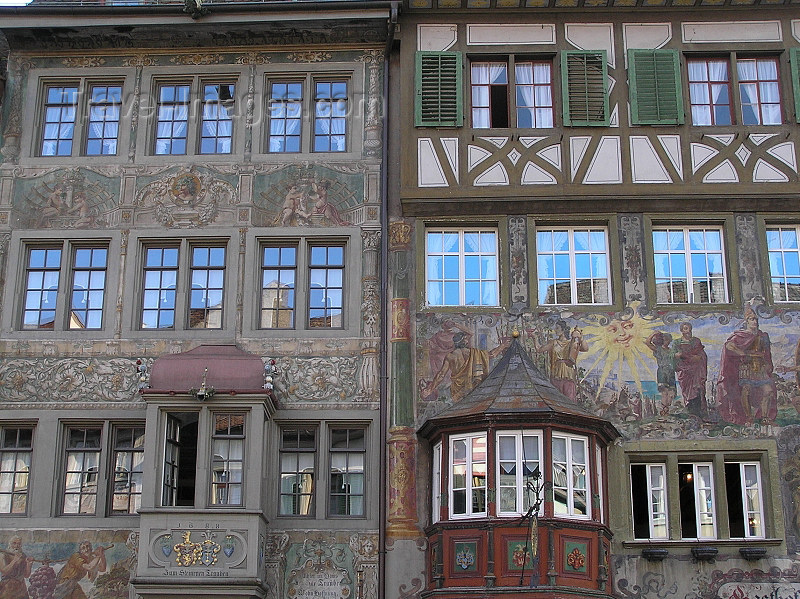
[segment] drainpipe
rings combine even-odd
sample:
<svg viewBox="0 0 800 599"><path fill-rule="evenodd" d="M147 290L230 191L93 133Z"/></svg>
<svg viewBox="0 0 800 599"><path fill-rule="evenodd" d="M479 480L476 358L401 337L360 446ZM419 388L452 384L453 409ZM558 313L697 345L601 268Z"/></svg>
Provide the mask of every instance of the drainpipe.
<svg viewBox="0 0 800 599"><path fill-rule="evenodd" d="M388 227L389 223L388 206L388 137L389 125L388 121L389 87L389 60L394 40L398 14L398 2L393 0L388 25L388 32L384 55L383 90L383 112L381 178L381 238L380 261L380 311L381 331L379 361L380 365L379 385L380 399L379 411L380 425L380 485L378 559L378 599L386 599L386 579L385 575L388 480L387 475L388 411L388 340L390 333L390 325L388 321L388 283L389 279L388 268Z"/></svg>

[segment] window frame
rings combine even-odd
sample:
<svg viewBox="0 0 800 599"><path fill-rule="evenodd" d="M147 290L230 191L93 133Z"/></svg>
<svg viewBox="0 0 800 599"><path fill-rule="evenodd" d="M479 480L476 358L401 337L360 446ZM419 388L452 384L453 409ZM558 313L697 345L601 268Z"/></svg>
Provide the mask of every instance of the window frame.
<svg viewBox="0 0 800 599"><path fill-rule="evenodd" d="M541 476L540 482L544 480L544 470L543 466L544 452L544 436L543 431L536 429L527 429L523 431L505 430L498 430L495 434L495 466L496 480L495 484L496 510L498 517L518 517L526 513L530 507L525 504L525 488L526 478L524 474L525 470L523 466L524 462L536 462L534 472L538 469ZM515 508L523 508L509 511L503 511L503 489L512 488L508 485L502 486L501 481L502 472L501 463L512 461L501 459L501 436L514 439L515 461L515 483L513 487L515 491ZM537 454L536 459L531 459L525 454L524 441L525 437L535 439ZM538 514L542 515L544 511L544 501L539 506Z"/></svg>
<svg viewBox="0 0 800 599"><path fill-rule="evenodd" d="M346 156L361 152L361 141L356 133L362 125L362 117L356 115L356 100L363 91L357 72L351 64L306 65L305 71L272 70L264 70L262 75L263 87L263 104L265 115L260 141L261 154L277 157L284 156L295 157L299 154ZM301 85L300 113L299 118L298 149L291 151L272 150L270 145L272 120L270 106L272 95L272 85L297 83ZM317 83L344 83L346 88L344 116L338 118L344 118L344 132L340 134L344 137L344 148L339 150L316 150L317 126Z"/></svg>
<svg viewBox="0 0 800 599"><path fill-rule="evenodd" d="M689 121L692 126L699 127L723 127L740 126L749 127L753 126L776 127L786 123L785 112L786 97L782 82L782 72L779 52L751 52L734 50L730 52L712 53L685 53L687 92L687 99L689 110ZM707 104L694 104L691 90L692 82L690 78L690 62L707 62L713 60L724 60L728 68L727 84L731 122L719 124L715 122L713 106L715 106L711 97L711 122L706 124L695 122L692 106L696 105L703 106ZM745 124L744 101L742 94L742 83L739 76L739 61L762 60L774 60L776 73L776 80L763 80L758 78L754 80L746 80L746 82L759 84L772 81L777 88L779 123L764 123L761 96L758 92L759 101L754 105L758 107L759 123L751 124ZM800 107L800 100L795 92L795 101ZM770 106L776 102L769 102ZM751 101L747 106L753 105ZM790 54L790 60L794 54Z"/></svg>
<svg viewBox="0 0 800 599"><path fill-rule="evenodd" d="M648 537L636 537L635 526L635 516L637 500L634 487L631 481L631 503L634 526L633 536L637 539L664 540L669 538L670 530L669 489L667 471L667 464L663 462L631 462L629 468L629 480L633 481L633 467L643 467L645 471L646 485L645 498L648 515ZM656 515L654 508L653 496L656 491L660 492L661 497L660 502L664 506L663 517L664 536L658 536L654 534L656 523ZM661 467L663 484L661 488L653 485L653 476L652 469Z"/></svg>
<svg viewBox="0 0 800 599"><path fill-rule="evenodd" d="M162 333L166 331L208 331L213 332L228 329L232 311L226 307L230 302L232 292L230 282L236 280L237 272L235 263L231 258L231 238L219 236L209 237L196 237L143 237L138 240L138 260L136 265L138 285L136 298L133 304L133 330L146 333ZM223 282L220 327L191 327L192 301L192 277L195 270L193 262L195 248L222 248L224 252L224 265L220 268L208 267L209 270L222 270ZM160 312L162 308L147 308L151 304L144 294L148 290L158 290L160 304L163 291L170 287L146 288L146 272L163 271L169 270L175 272L174 300L172 325L167 327L147 327L144 322L145 310L156 310ZM149 250L177 249L178 254L175 267L158 265L148 267L147 263Z"/></svg>
<svg viewBox="0 0 800 599"><path fill-rule="evenodd" d="M129 429L133 431L140 431L140 438L145 439L145 423L119 423L111 425L111 433L110 464L112 471L109 481L113 488L109 495L108 515L136 515L141 507L142 492L144 475L144 465L145 443L139 447L134 444L129 447L121 446L118 442L118 432L122 429ZM135 454L139 454L139 459L141 470L127 469L127 477L129 489L132 485L133 475L139 474L138 491L129 491L121 496L127 497L128 511L115 510L114 507L116 498L121 495L117 490L118 456L124 452L130 453L133 459ZM133 497L138 497L138 506L137 500L133 499L136 508L131 512L131 502ZM135 466L136 459L125 462Z"/></svg>
<svg viewBox="0 0 800 599"><path fill-rule="evenodd" d="M64 234L64 239L54 243L52 237L30 238L19 238L19 246L17 278L19 285L7 285L7 292L14 294L11 305L16 305L16 309L8 311L11 319L11 329L16 333L25 335L40 334L48 336L54 333L77 332L87 337L106 336L112 325L111 297L116 288L117 278L111 259L117 251L116 233L113 237L90 239ZM101 305L101 327L71 327L75 287L75 271L88 270L75 265L77 250L85 250L106 249L106 262L104 280L103 297ZM42 250L60 251L58 267L48 267L47 271L59 273L55 297L53 324L49 327L25 327L25 317L29 279L28 274L31 270L41 270L30 266L31 251Z"/></svg>
<svg viewBox="0 0 800 599"><path fill-rule="evenodd" d="M731 303L732 292L730 288L730 279L724 226L710 223L699 223L691 225L680 225L676 224L654 225L651 230L650 239L652 246L652 258L654 265L652 278L656 289L655 302L660 305L727 305ZM655 263L657 255L666 254L671 266L672 261L671 256L684 255L683 265L685 272L687 302L658 300L658 288L660 277L657 276ZM694 286L697 281L701 284L704 280L701 275L694 277L693 256L719 255L722 269L721 276L713 277L709 273L705 279L705 283L708 288L709 297L705 300L695 300ZM654 237L657 232L683 232L683 250L675 250L670 248L665 252L658 252L655 247L655 241ZM692 250L690 239L692 233L702 232L704 236L710 231L715 231L719 233L720 248L718 252L712 249ZM723 301L711 301L711 288L714 280L721 280L723 284ZM683 280L669 275L666 282L670 287L670 295L674 296L674 285ZM709 266L706 259L705 266Z"/></svg>
<svg viewBox="0 0 800 599"><path fill-rule="evenodd" d="M554 79L553 54L504 54L502 55L477 55L469 59L469 90L470 126L474 129L519 129L527 131L553 129L556 125L556 83ZM476 83L474 68L479 65L503 65L505 73L505 83ZM545 87L549 90L550 104L538 106L536 102L536 92L531 93L532 104L528 106L519 106L520 91L522 87L541 88ZM492 87L504 88L506 119L505 124L494 123L492 117L494 113L492 107ZM535 65L547 65L548 81L543 83L532 81L528 83L520 82L518 66L531 65L531 75L535 74ZM488 106L477 106L475 102L477 87L488 87ZM537 126L536 110L549 110L550 125ZM476 110L488 110L488 124L484 126L476 123ZM531 113L531 126L520 126L520 113L527 110Z"/></svg>
<svg viewBox="0 0 800 599"><path fill-rule="evenodd" d="M105 420L87 420L67 419L60 421L58 445L59 455L56 466L58 472L54 498L56 515L63 517L96 517L100 518L137 517L137 512L118 512L113 509L113 499L115 495L116 447L115 440L118 429L138 429L144 436L146 427L143 420L129 420L122 418L113 418ZM90 448L97 456L97 463L86 470L69 470L69 452L82 452L85 448L77 447L69 448L71 430L93 430L99 433L97 448ZM93 475L96 482L92 483L87 479L86 486L82 480L80 490L87 486L94 486L94 493L85 494L81 491L70 495L77 495L79 503L86 494L94 497L94 508L92 512L72 512L66 510L68 476L69 472L79 472L83 475L89 473Z"/></svg>
<svg viewBox="0 0 800 599"><path fill-rule="evenodd" d="M249 421L249 414L240 410L221 408L209 409L209 448L210 466L208 470L208 508L223 508L227 509L243 507L246 501L247 471L248 456L247 445L247 437ZM215 464L221 462L229 468L223 468L223 472L234 472L231 464L239 464L240 472L240 480L217 480ZM228 424L228 434L218 433L217 424L221 416L227 418ZM224 456L215 452L218 441L227 442L228 455ZM241 454L238 458L231 457L231 448L236 441L240 444ZM241 433L237 434L232 432L234 418L241 418ZM232 502L230 491L238 486L240 500ZM226 496L222 500L220 492L224 492ZM223 460L217 459L218 454Z"/></svg>
<svg viewBox="0 0 800 599"><path fill-rule="evenodd" d="M152 96L152 104L149 108L153 115L153 124L149 127L145 154L149 157L156 159L170 158L179 160L198 156L219 157L231 157L241 154L242 136L238 131L241 127L242 110L244 105L242 90L242 73L229 70L215 72L211 70L200 74L184 76L170 76L158 68L151 76ZM234 91L230 111L230 120L231 136L229 152L202 152L203 128L206 122L205 111L207 103L205 99L205 89L207 85L234 85ZM162 104L161 89L170 86L188 86L187 102L174 102L186 106L185 133L185 148L183 152L158 152L158 143L160 139L170 140L170 147L175 136L159 136L159 115ZM174 119L165 122L175 123Z"/></svg>
<svg viewBox="0 0 800 599"><path fill-rule="evenodd" d="M604 307L614 305L617 294L614 289L614 281L612 277L613 264L611 251L612 243L612 232L608 224L578 223L573 224L567 223L562 224L542 222L535 224L532 237L532 251L535 274L535 292L536 304L540 306L577 306L584 308ZM539 257L549 254L540 254L538 235L545 232L566 232L568 236L568 250L570 274L570 303L546 303L541 301L539 295L542 279L539 266ZM606 281L608 296L608 301L603 303L578 303L578 281L576 269L576 256L585 254L589 256L601 254L593 251L576 252L574 248L575 244L575 232L603 231L605 237ZM555 256L564 254L553 250L551 254L555 265ZM559 279L553 275L554 287ZM601 280L598 276L588 281ZM594 290L592 285L592 294L594 297Z"/></svg>
<svg viewBox="0 0 800 599"><path fill-rule="evenodd" d="M279 475L277 516L281 518L289 517L300 518L314 518L316 511L316 497L319 492L319 481L321 477L319 472L320 434L320 427L316 424L298 424L285 424L279 426L278 466L277 471ZM311 454L312 460L312 472L310 493L285 493L282 487L283 475L288 474L296 476L302 472L298 470L291 472L284 470L284 457L293 454L296 468L300 467L300 456L304 454ZM284 447L284 433L289 431L297 432L306 431L313 433L313 447L308 448L294 447ZM287 513L283 511L283 501L285 496L293 500L308 495L307 513Z"/></svg>
<svg viewBox="0 0 800 599"><path fill-rule="evenodd" d="M645 266L655 275L655 253L653 239L653 230L669 228L719 228L721 232L721 238L723 257L723 265L726 275L727 302L723 303L662 303L657 301L655 276L648 276L647 287L648 294L654 305L667 307L682 306L691 306L692 310L703 311L713 311L725 307L730 308L738 306L741 302L740 283L737 277L730 274L736 272L738 262L737 247L734 233L735 225L732 213L715 214L698 213L690 219L680 218L666 218L658 215L646 214L644 218L644 232L643 247L647 262Z"/></svg>
<svg viewBox="0 0 800 599"><path fill-rule="evenodd" d="M482 431L448 436L448 505L449 519L454 520L488 516L488 500L489 482L488 471L489 461L488 446L489 436L486 431ZM483 439L485 456L483 463L486 469L484 473L484 486L473 485L473 476L468 475L475 463L473 459L474 448L473 441ZM464 442L468 446L464 464L465 472L465 487L455 487L454 460L454 446L455 442ZM456 491L463 491L465 495L464 505L465 509L464 513L455 513L455 501L454 497ZM473 493L483 491L483 511L473 511Z"/></svg>
<svg viewBox="0 0 800 599"><path fill-rule="evenodd" d="M327 452L328 476L326 496L326 518L339 519L365 518L367 513L367 451L369 447L368 428L362 425L344 422L339 423L333 422L327 422ZM350 475L350 455L361 455L361 493L348 492L333 494L334 464L334 458L336 454L346 456L346 470L339 473ZM361 497L361 513L335 513L331 504L338 498L343 498L349 503L353 497ZM333 448L334 431L346 431L347 439L347 448ZM350 434L354 431L362 431L362 448L350 447Z"/></svg>
<svg viewBox="0 0 800 599"><path fill-rule="evenodd" d="M441 466L442 458L443 444L441 440L434 444L431 457L432 461L431 470L432 483L431 488L432 489L431 496L432 503L431 506L431 523L434 524L441 520L442 492L442 470Z"/></svg>
<svg viewBox="0 0 800 599"><path fill-rule="evenodd" d="M768 274L767 294L772 302L782 305L800 304L800 266L798 268L798 275L786 274L786 254L795 254L800 265L800 225L795 218L793 219L765 220L761 218L764 235L764 260L765 270ZM794 231L795 241L798 247L794 248L781 247L777 248L770 248L769 234L771 230L777 230L779 233L784 230ZM772 257L773 253L780 255L784 274L773 275ZM775 293L776 279L785 292L784 300ZM797 284L797 298L790 298L789 285ZM789 283L789 279L798 279L798 283Z"/></svg>
<svg viewBox="0 0 800 599"><path fill-rule="evenodd" d="M33 146L31 156L38 159L58 160L100 157L113 160L122 159L129 136L128 117L125 113L125 99L129 85L128 78L117 74L65 77L50 77L47 71L40 71L38 78L36 96L31 98L33 104L36 108L36 123L31 137ZM120 104L113 104L118 108L116 147L115 153L88 153L89 129L91 124L92 90L96 87L120 87ZM46 117L49 88L75 88L74 117L71 123L73 129L70 141L70 152L49 154L44 153ZM63 125L69 121L58 121ZM64 107L68 104L58 104Z"/></svg>
<svg viewBox="0 0 800 599"><path fill-rule="evenodd" d="M423 231L423 242L424 252L420 252L421 257L424 261L422 271L424 279L423 292L425 305L429 307L444 308L495 308L503 304L502 279L502 240L499 226L487 224L478 224L474 227L468 226L457 227L445 225L438 226L431 222ZM464 236L469 233L486 234L495 234L495 251L494 255L495 279L487 278L470 279L470 282L478 284L481 297L484 283L494 281L494 292L497 298L496 304L466 304L466 286L467 282L465 260L467 253L464 249ZM452 283L453 279L445 278L444 268L442 272L442 278L432 282L430 271L430 261L432 255L429 251L429 235L438 233L444 234L451 233L458 233L458 249L456 253L443 251L439 254L442 258L442 265L447 255L456 255L458 259L458 288L459 300L456 304L435 303L431 302L430 286L438 281L442 287L442 303L445 297L444 288L448 281ZM480 258L492 254L480 251L468 254Z"/></svg>
<svg viewBox="0 0 800 599"><path fill-rule="evenodd" d="M262 235L255 236L257 251L257 259L256 292L260 298L258 302L253 302L253 321L254 329L260 332L274 332L279 333L292 330L309 332L314 331L340 331L348 329L352 320L350 312L355 304L352 294L354 289L352 272L358 268L353 265L352 246L353 239L339 235L329 235L294 237L269 237ZM292 327L263 327L264 271L273 270L294 270L293 304ZM311 311L313 307L311 301L312 270L336 270L341 272L341 286L333 285L325 288L341 291L341 305L338 318L342 321L335 326L311 326ZM264 267L265 250L271 248L294 248L294 267ZM341 248L342 265L312 264L312 250L322 248Z"/></svg>
<svg viewBox="0 0 800 599"><path fill-rule="evenodd" d="M11 474L11 486L9 490L2 492L1 496L9 496L8 511L0 511L3 517L26 517L30 511L31 485L33 480L34 452L36 441L36 423L24 422L20 423L12 422L2 422L0 426L0 471L4 474ZM21 511L14 511L15 496L24 496L25 509ZM4 458L7 454L13 454L14 463L11 470L3 470L2 466L5 462ZM30 431L30 440L28 446L20 444L20 431ZM14 445L8 444L7 433L12 430L16 431ZM23 469L19 467L19 454L27 454L27 464L22 463ZM24 491L19 491L23 487L18 486L18 477L25 478ZM23 468L27 467L27 473Z"/></svg>
<svg viewBox="0 0 800 599"><path fill-rule="evenodd" d="M558 518L588 520L592 520L592 475L589 437L586 436L571 434L560 431L554 431L551 437L549 461L551 475L553 495L556 488L564 489L566 497L566 513L560 513L555 510L556 501L554 499L554 516ZM557 439L565 439L566 453L567 487L557 487L555 479L555 454L552 442ZM572 441L583 443L585 463L579 465L585 466L585 488L576 488L574 478L574 467L576 463L573 457ZM576 513L575 504L576 493L582 491L587 495L585 507L587 514Z"/></svg>

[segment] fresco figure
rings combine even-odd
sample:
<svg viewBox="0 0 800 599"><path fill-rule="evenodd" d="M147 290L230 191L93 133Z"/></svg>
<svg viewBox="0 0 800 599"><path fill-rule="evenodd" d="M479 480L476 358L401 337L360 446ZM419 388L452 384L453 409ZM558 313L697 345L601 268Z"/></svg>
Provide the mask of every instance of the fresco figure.
<svg viewBox="0 0 800 599"><path fill-rule="evenodd" d="M99 572L105 572L107 567L104 547L98 546L93 552L91 543L85 540L80 542L78 552L72 554L58 573L56 583L56 587L53 594L54 599L88 599L79 584L85 576L92 582L96 579Z"/></svg>
<svg viewBox="0 0 800 599"><path fill-rule="evenodd" d="M675 360L674 350L672 347L672 335L659 331L654 331L647 339L645 343L652 352L657 364L657 386L661 397L662 409L662 413L666 413L677 395Z"/></svg>
<svg viewBox="0 0 800 599"><path fill-rule="evenodd" d="M281 211L275 219L274 224L285 226L289 226L302 224L306 222L308 215L306 211L305 200L306 200L304 190L296 184L291 184L286 193Z"/></svg>
<svg viewBox="0 0 800 599"><path fill-rule="evenodd" d="M718 401L721 417L726 421L738 424L752 423L758 419L772 421L777 417L777 392L775 382L772 376L773 368L769 335L760 330L757 316L749 305L745 310L744 328L733 332L723 346L720 363L720 372L718 382Z"/></svg>
<svg viewBox="0 0 800 599"><path fill-rule="evenodd" d="M451 397L454 402L458 401L476 386L489 373L489 362L507 348L509 344L508 339L490 351L478 349L471 346L472 333L457 327L462 330L452 335L454 349L443 358L441 367L435 374L432 380L422 387L421 394L422 399L428 399L435 395L439 387L449 375Z"/></svg>
<svg viewBox="0 0 800 599"><path fill-rule="evenodd" d="M707 355L699 338L693 336L693 328L691 323L685 322L680 325L681 336L672 342L675 372L683 401L689 413L702 418L706 417L708 413L706 394L707 366Z"/></svg>
<svg viewBox="0 0 800 599"><path fill-rule="evenodd" d="M348 226L350 223L342 219L335 206L328 201L328 190L330 185L330 181L324 181L320 183L311 185L314 193L310 198L315 200L313 212L318 215L322 215L335 224L342 226Z"/></svg>
<svg viewBox="0 0 800 599"><path fill-rule="evenodd" d="M589 351L588 343L583 339L582 332L576 326L567 337L568 327L563 321L559 321L555 327L557 336L555 339L551 339L544 345L536 349L541 353L547 353L550 381L556 388L573 401L577 399L577 382L578 378L577 361L579 353Z"/></svg>
<svg viewBox="0 0 800 599"><path fill-rule="evenodd" d="M34 558L27 556L22 550L20 536L14 536L9 541L8 550L0 551L0 599L29 599L25 579L31 576L31 568Z"/></svg>

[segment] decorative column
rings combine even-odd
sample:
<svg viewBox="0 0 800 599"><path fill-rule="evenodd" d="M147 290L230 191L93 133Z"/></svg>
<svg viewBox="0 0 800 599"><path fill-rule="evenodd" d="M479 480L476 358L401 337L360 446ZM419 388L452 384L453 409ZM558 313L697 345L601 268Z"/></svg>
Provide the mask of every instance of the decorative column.
<svg viewBox="0 0 800 599"><path fill-rule="evenodd" d="M389 479L388 500L388 519L387 536L397 539L416 539L421 534L416 525L417 519L416 490L416 439L413 427L413 374L409 291L410 287L408 262L411 258L411 225L403 221L397 221L389 224L390 271L392 278L390 353L390 369L391 390L389 401L388 475Z"/></svg>

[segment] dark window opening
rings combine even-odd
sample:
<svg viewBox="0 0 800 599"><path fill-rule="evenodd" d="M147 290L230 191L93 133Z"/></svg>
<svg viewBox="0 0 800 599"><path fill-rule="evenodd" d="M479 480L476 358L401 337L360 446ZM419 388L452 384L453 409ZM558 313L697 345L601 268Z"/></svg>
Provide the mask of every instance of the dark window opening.
<svg viewBox="0 0 800 599"><path fill-rule="evenodd" d="M693 467L692 464L679 464L678 468L679 476L679 491L681 523L681 532L682 538L697 538L696 507L694 479Z"/></svg>
<svg viewBox="0 0 800 599"><path fill-rule="evenodd" d="M174 413L167 416L164 472L163 477L162 502L163 506L194 506L194 501L196 474L198 419L198 413Z"/></svg>
<svg viewBox="0 0 800 599"><path fill-rule="evenodd" d="M648 508L648 487L646 466L642 464L631 466L631 476L633 515L634 538L650 538L650 520Z"/></svg>
<svg viewBox="0 0 800 599"><path fill-rule="evenodd" d="M745 522L744 507L742 497L742 484L740 467L740 463L725 463L725 469L726 491L728 506L728 516L731 538L745 538Z"/></svg>

